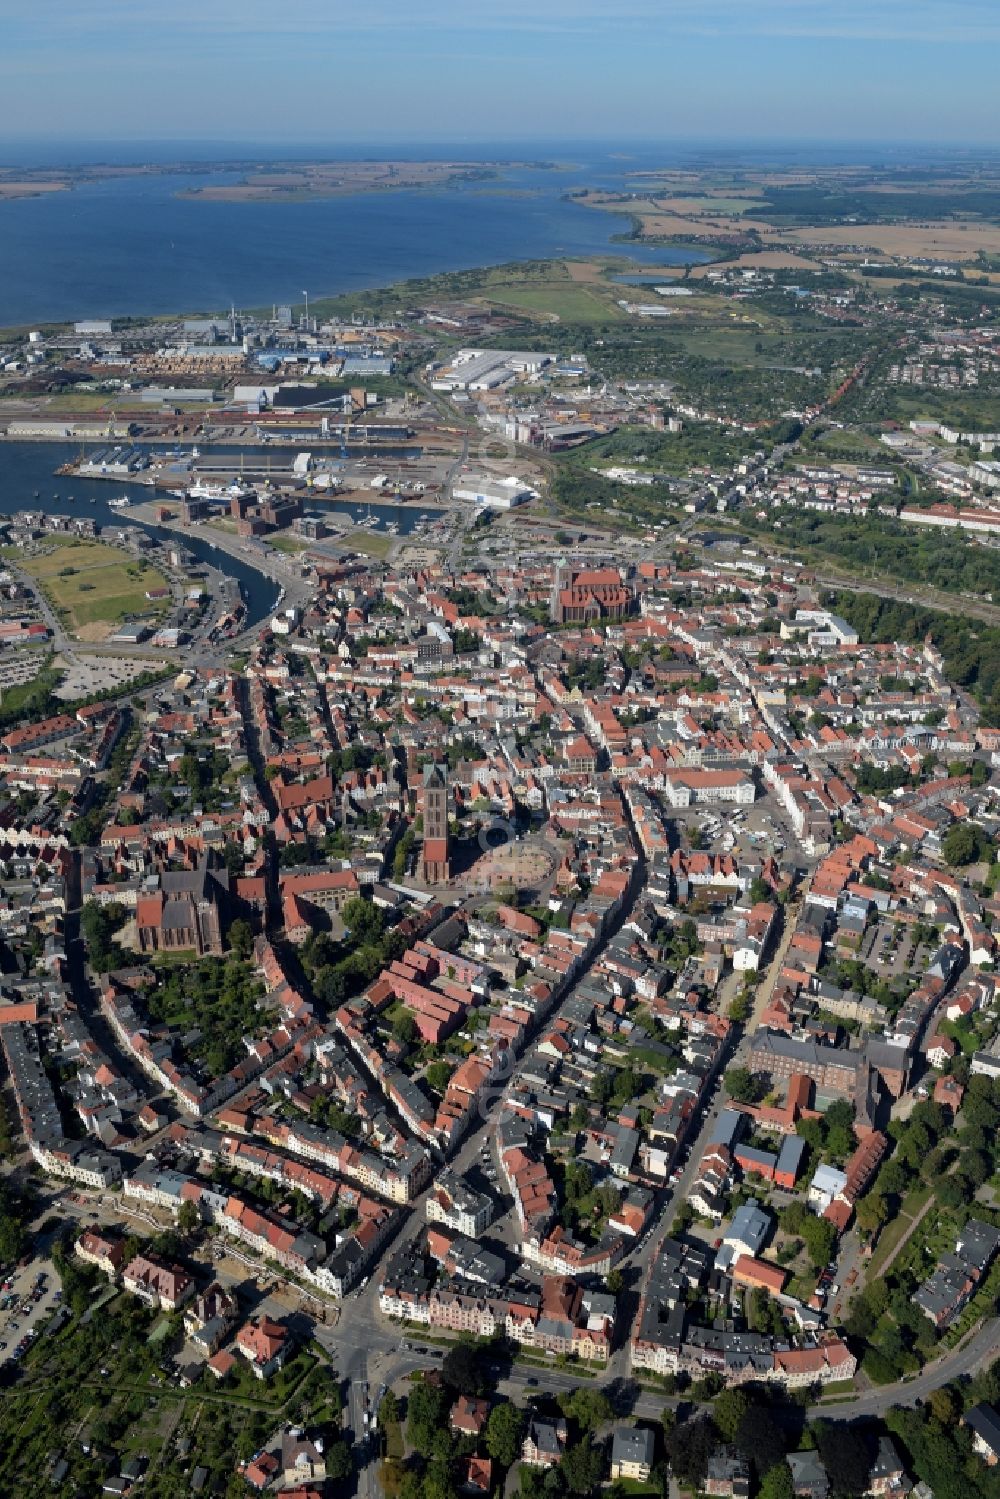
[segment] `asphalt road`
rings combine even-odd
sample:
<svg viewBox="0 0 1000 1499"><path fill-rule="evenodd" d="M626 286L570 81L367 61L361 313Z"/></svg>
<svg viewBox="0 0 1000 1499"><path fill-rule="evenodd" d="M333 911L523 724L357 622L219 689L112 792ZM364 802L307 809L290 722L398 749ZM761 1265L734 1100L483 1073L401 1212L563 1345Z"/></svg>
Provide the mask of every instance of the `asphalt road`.
<svg viewBox="0 0 1000 1499"><path fill-rule="evenodd" d="M853 1398L815 1404L805 1411L809 1418L842 1421L884 1415L892 1406L913 1406L939 1388L992 1362L1000 1353L1000 1319L991 1319L961 1348L928 1366L920 1375ZM557 1369L515 1364L498 1382L498 1392L520 1402L534 1393L571 1391L580 1387L604 1388L623 1375L610 1368L600 1371L591 1379L581 1379L578 1375ZM418 1334L412 1333L405 1338L414 1346L390 1361L393 1380L403 1379L416 1369L434 1367L442 1351L441 1347L422 1347ZM664 1407L678 1405L677 1399L642 1388L631 1403L631 1415L645 1419L659 1419ZM391 1383L385 1370L379 1376L380 1382Z"/></svg>
<svg viewBox="0 0 1000 1499"><path fill-rule="evenodd" d="M823 1416L827 1419L852 1420L862 1416L882 1416L891 1406L913 1406L936 1390L958 1378L972 1373L1000 1356L1000 1319L990 1319L975 1336L959 1349L943 1357L912 1378L869 1392L849 1401L813 1406L809 1412L811 1417Z"/></svg>

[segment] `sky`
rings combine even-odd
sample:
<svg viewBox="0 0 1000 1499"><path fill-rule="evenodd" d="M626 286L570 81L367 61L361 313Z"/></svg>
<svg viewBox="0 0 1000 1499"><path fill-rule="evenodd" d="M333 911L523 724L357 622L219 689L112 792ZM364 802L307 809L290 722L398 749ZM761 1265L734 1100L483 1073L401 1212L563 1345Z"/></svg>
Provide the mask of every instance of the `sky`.
<svg viewBox="0 0 1000 1499"><path fill-rule="evenodd" d="M1000 0L533 0L255 0L0 0L0 141L46 139L312 141L329 147L361 141L730 141L939 143L1000 146Z"/></svg>

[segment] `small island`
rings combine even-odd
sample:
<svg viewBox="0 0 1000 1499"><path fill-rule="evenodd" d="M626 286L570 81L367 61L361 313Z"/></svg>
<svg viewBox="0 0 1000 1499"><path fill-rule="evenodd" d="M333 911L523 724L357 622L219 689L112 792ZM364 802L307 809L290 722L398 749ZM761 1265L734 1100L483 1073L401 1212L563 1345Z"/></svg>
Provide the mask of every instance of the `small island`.
<svg viewBox="0 0 1000 1499"><path fill-rule="evenodd" d="M483 181L495 178L501 166L524 165L515 163L484 163L441 161L336 161L303 163L291 161L266 164L248 169L240 181L233 183L210 183L177 192L179 198L229 202L297 202L379 191L443 187L459 181Z"/></svg>
<svg viewBox="0 0 1000 1499"><path fill-rule="evenodd" d="M180 199L226 202L299 202L359 193L446 187L461 181L492 181L506 168L546 170L550 163L538 162L493 161L299 160L264 161L244 158L207 163L179 160L161 163L91 164L53 168L24 168L0 167L0 202L69 191L88 183L129 176L202 176L205 185L186 185L175 194Z"/></svg>

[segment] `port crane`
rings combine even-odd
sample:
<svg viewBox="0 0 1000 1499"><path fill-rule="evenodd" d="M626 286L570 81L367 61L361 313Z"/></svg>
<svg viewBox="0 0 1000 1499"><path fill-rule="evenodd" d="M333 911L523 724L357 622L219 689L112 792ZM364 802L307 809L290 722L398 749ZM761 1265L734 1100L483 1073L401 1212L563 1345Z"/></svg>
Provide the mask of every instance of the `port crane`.
<svg viewBox="0 0 1000 1499"><path fill-rule="evenodd" d="M349 394L344 397L343 409L345 416L345 421L340 430L340 459L341 467L345 466L348 459L348 446L347 441L353 415L353 404Z"/></svg>

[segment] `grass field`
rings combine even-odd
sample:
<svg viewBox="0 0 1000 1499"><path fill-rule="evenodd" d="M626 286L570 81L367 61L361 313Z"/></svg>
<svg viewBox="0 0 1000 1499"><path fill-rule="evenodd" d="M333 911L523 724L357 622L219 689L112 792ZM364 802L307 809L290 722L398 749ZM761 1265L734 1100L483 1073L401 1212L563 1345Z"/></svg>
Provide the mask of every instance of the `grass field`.
<svg viewBox="0 0 1000 1499"><path fill-rule="evenodd" d="M69 627L75 631L94 624L115 624L132 615L150 617L163 614L169 607L169 600L151 601L145 597L146 591L166 586L166 579L157 569L129 557L114 547L75 538L57 537L41 554L26 558L19 556L19 563L41 586L53 607L65 617Z"/></svg>
<svg viewBox="0 0 1000 1499"><path fill-rule="evenodd" d="M396 540L393 536L359 530L348 534L345 539L345 544L353 550L378 559L384 559L388 554Z"/></svg>
<svg viewBox="0 0 1000 1499"><path fill-rule="evenodd" d="M108 411L115 398L107 392L87 391L72 387L59 393L45 397L44 410L40 415L53 415L63 411Z"/></svg>
<svg viewBox="0 0 1000 1499"><path fill-rule="evenodd" d="M865 1279L869 1283L880 1275L884 1267L893 1256L899 1243L904 1238L934 1190L929 1186L922 1185L908 1194L902 1203L897 1217L885 1227L880 1235L875 1252L865 1272Z"/></svg>
<svg viewBox="0 0 1000 1499"><path fill-rule="evenodd" d="M308 549L308 543L293 537L285 536L275 537L268 537L268 545L286 554L296 555Z"/></svg>
<svg viewBox="0 0 1000 1499"><path fill-rule="evenodd" d="M560 279L549 283L526 285L513 285L507 288L490 289L488 300L497 307L515 309L530 314L535 313L569 323L601 323L622 318L622 312L609 288Z"/></svg>
<svg viewBox="0 0 1000 1499"><path fill-rule="evenodd" d="M659 205L664 210L684 215L709 214L739 215L765 206L765 200L760 198L727 196L721 195L717 196L708 195L687 197L679 194L671 197L656 198Z"/></svg>
<svg viewBox="0 0 1000 1499"><path fill-rule="evenodd" d="M823 433L815 445L816 449L834 457L862 452L873 456L877 454L884 458L885 450L876 438L856 429L842 430L833 428Z"/></svg>

